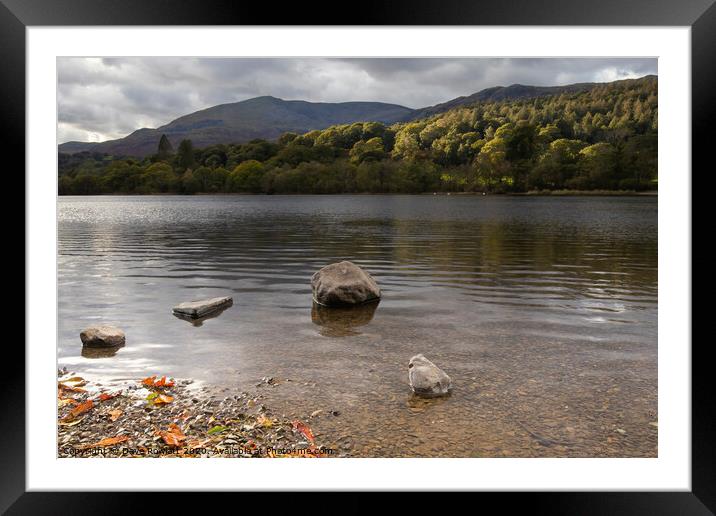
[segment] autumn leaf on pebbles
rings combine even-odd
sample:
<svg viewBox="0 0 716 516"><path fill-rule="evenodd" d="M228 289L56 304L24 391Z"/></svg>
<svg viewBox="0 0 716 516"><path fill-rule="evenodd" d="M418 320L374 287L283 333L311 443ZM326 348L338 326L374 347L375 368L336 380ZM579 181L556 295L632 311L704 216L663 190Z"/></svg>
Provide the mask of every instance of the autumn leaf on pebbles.
<svg viewBox="0 0 716 516"><path fill-rule="evenodd" d="M157 376L156 375L149 377L142 380L142 384L148 387L157 388L172 388L176 383L172 380L167 380L166 376L162 376L160 380L156 380Z"/></svg>
<svg viewBox="0 0 716 516"><path fill-rule="evenodd" d="M128 436L122 436L105 438L95 443L88 444L82 445L77 448L81 450L86 449L101 447L113 446L120 443L125 442L129 439Z"/></svg>
<svg viewBox="0 0 716 516"><path fill-rule="evenodd" d="M298 420L294 420L292 424L294 430L299 432L304 435L309 442L313 445L315 445L315 439L312 430L305 424Z"/></svg>
<svg viewBox="0 0 716 516"><path fill-rule="evenodd" d="M159 406L160 405L164 405L170 403L174 400L174 397L165 394L161 394L156 392L153 392L148 395L146 399L149 405Z"/></svg>
<svg viewBox="0 0 716 516"><path fill-rule="evenodd" d="M88 411L94 407L94 403L91 399L79 404L66 415L62 420L63 422L67 422Z"/></svg>
<svg viewBox="0 0 716 516"><path fill-rule="evenodd" d="M77 393L58 387L58 419L59 457L74 457L69 450L89 450L104 448L103 456L123 457L128 455L116 445L128 440L135 457L156 456L155 449L163 449L159 455L177 457L318 457L327 455L316 446L313 433L307 425L274 415L261 402L261 397L245 391L232 396L222 396L220 390L188 390L188 380L179 381L156 376L134 380L120 391L100 393L90 381L85 388L90 392ZM279 454L276 449L294 450ZM74 381L69 384L73 386L80 382Z"/></svg>
<svg viewBox="0 0 716 516"><path fill-rule="evenodd" d="M63 391L68 391L73 392L84 393L87 391L82 388L87 382L83 379L79 377L74 377L58 382L58 394Z"/></svg>
<svg viewBox="0 0 716 516"><path fill-rule="evenodd" d="M186 435L182 432L179 426L173 423L170 423L168 429L169 430L156 430L155 435L159 436L166 444L172 447L177 447L181 446L186 439Z"/></svg>

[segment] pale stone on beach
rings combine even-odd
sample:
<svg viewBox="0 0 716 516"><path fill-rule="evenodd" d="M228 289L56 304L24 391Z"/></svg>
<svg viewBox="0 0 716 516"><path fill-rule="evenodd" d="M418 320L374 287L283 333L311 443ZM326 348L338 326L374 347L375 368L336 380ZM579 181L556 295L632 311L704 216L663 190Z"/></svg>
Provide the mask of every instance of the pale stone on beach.
<svg viewBox="0 0 716 516"><path fill-rule="evenodd" d="M411 358L408 365L409 371L409 383L414 393L423 397L434 397L446 395L452 390L452 382L450 377L443 371L420 353Z"/></svg>
<svg viewBox="0 0 716 516"><path fill-rule="evenodd" d="M355 305L379 299L381 295L380 289L375 281L367 271L349 261L344 261L325 266L314 274L311 281L314 302L326 306Z"/></svg>
<svg viewBox="0 0 716 516"><path fill-rule="evenodd" d="M79 334L84 347L117 347L125 345L125 335L123 331L117 327L106 325L102 325L100 326L92 326L85 329Z"/></svg>
<svg viewBox="0 0 716 516"><path fill-rule="evenodd" d="M228 307L233 304L233 299L230 297L219 297L210 299L196 301L184 302L174 307L172 312L193 318L199 318L214 312Z"/></svg>

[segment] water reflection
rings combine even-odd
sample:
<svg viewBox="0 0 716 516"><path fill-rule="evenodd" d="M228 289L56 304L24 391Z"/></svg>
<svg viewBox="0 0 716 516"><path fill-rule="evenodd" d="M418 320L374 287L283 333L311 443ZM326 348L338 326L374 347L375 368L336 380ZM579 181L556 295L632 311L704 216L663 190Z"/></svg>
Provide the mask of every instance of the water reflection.
<svg viewBox="0 0 716 516"><path fill-rule="evenodd" d="M380 301L377 300L351 307L327 307L314 302L311 311L311 318L313 323L322 327L319 331L320 334L327 337L342 337L358 335L362 333L355 328L366 325L371 322Z"/></svg>
<svg viewBox="0 0 716 516"><path fill-rule="evenodd" d="M123 346L103 347L90 347L82 346L81 356L88 359L107 358L114 357L117 353Z"/></svg>
<svg viewBox="0 0 716 516"><path fill-rule="evenodd" d="M655 456L657 440L657 247L657 198L538 198L447 196L262 196L131 197L61 197L58 203L58 361L79 373L89 370L106 378L134 378L148 371L217 384L226 389L251 389L264 375L293 380L264 391L267 405L301 417L318 409L341 412L339 417L319 418L311 424L324 435L349 436L357 456ZM346 259L368 269L384 293L380 303L349 311L312 309L310 278L321 266ZM411 398L406 361L422 352L452 376L456 391L449 398L425 401ZM103 360L91 360L79 351L77 336L81 329L100 320L114 320L133 342L129 349ZM240 311L181 324L167 309L178 299L204 299L229 291L242 302ZM534 434L579 445L545 447L515 421L520 421Z"/></svg>
<svg viewBox="0 0 716 516"><path fill-rule="evenodd" d="M449 399L452 395L452 390L447 395L434 397L431 398L419 396L413 393L409 395L406 403L409 413L421 413L433 407L438 407ZM407 369L406 371L406 378L407 376Z"/></svg>

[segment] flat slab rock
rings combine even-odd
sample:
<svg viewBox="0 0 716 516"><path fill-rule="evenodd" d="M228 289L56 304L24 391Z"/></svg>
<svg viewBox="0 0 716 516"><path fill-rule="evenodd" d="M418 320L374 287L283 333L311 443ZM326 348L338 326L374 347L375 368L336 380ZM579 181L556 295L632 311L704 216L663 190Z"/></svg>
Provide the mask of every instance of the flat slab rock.
<svg viewBox="0 0 716 516"><path fill-rule="evenodd" d="M349 261L343 261L325 266L313 275L311 282L313 299L317 304L327 306L346 306L360 304L379 299L382 293L376 282L368 272Z"/></svg>
<svg viewBox="0 0 716 516"><path fill-rule="evenodd" d="M230 297L218 297L205 300L193 301L180 303L174 307L172 312L193 318L199 318L214 312L228 307L233 304L233 299Z"/></svg>
<svg viewBox="0 0 716 516"><path fill-rule="evenodd" d="M418 354L411 358L408 366L410 386L415 394L422 397L435 397L447 395L452 389L452 380L446 373L421 354Z"/></svg>
<svg viewBox="0 0 716 516"><path fill-rule="evenodd" d="M125 342L125 335L123 331L116 327L108 325L102 325L98 326L92 326L84 329L79 335L84 347L117 347L124 346Z"/></svg>

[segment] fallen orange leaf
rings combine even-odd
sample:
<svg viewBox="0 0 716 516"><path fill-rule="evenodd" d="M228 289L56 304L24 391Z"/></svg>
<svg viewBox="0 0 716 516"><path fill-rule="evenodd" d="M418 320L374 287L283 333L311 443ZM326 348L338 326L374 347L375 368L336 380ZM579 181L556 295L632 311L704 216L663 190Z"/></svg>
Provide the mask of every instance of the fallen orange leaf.
<svg viewBox="0 0 716 516"><path fill-rule="evenodd" d="M80 402L72 398L61 398L59 399L58 400L58 407L62 407L67 405L70 404L76 405Z"/></svg>
<svg viewBox="0 0 716 516"><path fill-rule="evenodd" d="M174 380L167 380L166 376L162 376L162 378L156 381L156 375L153 376L142 379L142 383L147 386L152 387L160 388L164 387L169 388L174 386Z"/></svg>
<svg viewBox="0 0 716 516"><path fill-rule="evenodd" d="M74 426L78 424L84 420L86 416L83 417L70 422L66 422L63 420L58 421L58 426Z"/></svg>
<svg viewBox="0 0 716 516"><path fill-rule="evenodd" d="M112 446L117 444L128 440L128 436L124 435L115 437L105 438L95 443L83 445L78 448L80 449L85 449L99 447Z"/></svg>
<svg viewBox="0 0 716 516"><path fill-rule="evenodd" d="M168 428L170 429L166 431L159 431L155 432L155 435L159 435L164 441L168 445L173 447L177 447L181 446L182 442L186 440L186 437L178 426L177 424L171 423Z"/></svg>
<svg viewBox="0 0 716 516"><path fill-rule="evenodd" d="M80 404L71 411L68 415L63 418L63 421L67 421L75 418L79 415L90 410L94 406L94 402L90 399L85 402Z"/></svg>
<svg viewBox="0 0 716 516"><path fill-rule="evenodd" d="M306 425L298 420L294 420L292 424L294 429L300 432L308 439L311 444L315 444L314 436L310 428Z"/></svg>
<svg viewBox="0 0 716 516"><path fill-rule="evenodd" d="M114 393L102 393L98 396L100 401L105 401L113 398L119 395L119 391Z"/></svg>
<svg viewBox="0 0 716 516"><path fill-rule="evenodd" d="M166 404L171 403L174 399L173 397L168 395L160 394L153 400L153 404L157 405L158 404Z"/></svg>
<svg viewBox="0 0 716 516"><path fill-rule="evenodd" d="M58 388L61 389L68 390L74 392L78 392L82 393L86 392L86 390L76 386L67 385L61 382L58 382Z"/></svg>
<svg viewBox="0 0 716 516"><path fill-rule="evenodd" d="M158 381L154 383L155 387L173 387L175 382L171 380L167 381L166 376L164 376Z"/></svg>
<svg viewBox="0 0 716 516"><path fill-rule="evenodd" d="M123 413L122 410L116 409L115 410L111 410L109 413L110 417L113 422L117 420L122 414Z"/></svg>

